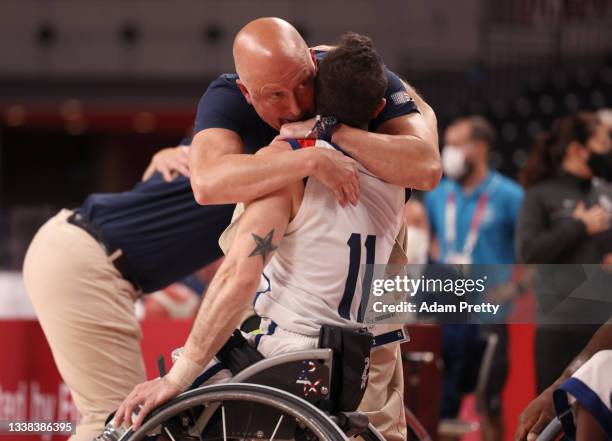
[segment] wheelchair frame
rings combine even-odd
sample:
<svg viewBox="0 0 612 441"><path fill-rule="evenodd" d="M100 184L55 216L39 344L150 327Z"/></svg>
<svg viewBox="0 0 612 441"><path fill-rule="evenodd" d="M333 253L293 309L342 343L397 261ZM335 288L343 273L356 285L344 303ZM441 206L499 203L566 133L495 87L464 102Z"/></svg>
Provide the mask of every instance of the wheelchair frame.
<svg viewBox="0 0 612 441"><path fill-rule="evenodd" d="M263 376L272 369L285 365L298 362L316 362L324 366L329 374L330 381L333 370L333 351L329 349L315 349L288 353L264 359L246 368L231 378L218 384L204 386L185 392L151 412L137 431L130 429L121 437L119 441L138 441L145 438L149 432L176 416L197 406L206 406L187 429L188 433L196 439L201 439L200 435L221 407L223 435L223 439L227 440L225 409L223 402L250 402L283 412L270 437L264 438L264 431L258 431L256 436L240 437L238 438L267 439L273 441L285 414L295 418L299 426L309 429L320 441L344 441L349 440L338 424L338 418L324 412L306 399L282 389L268 385L251 383L251 381ZM384 437L369 423L367 429L358 436L367 441L384 441ZM318 387L321 395L328 395L325 389L329 384L329 380L325 386ZM165 428L171 439L175 437Z"/></svg>
<svg viewBox="0 0 612 441"><path fill-rule="evenodd" d="M563 432L561 423L558 418L555 417L544 429L537 438L536 441L556 441Z"/></svg>

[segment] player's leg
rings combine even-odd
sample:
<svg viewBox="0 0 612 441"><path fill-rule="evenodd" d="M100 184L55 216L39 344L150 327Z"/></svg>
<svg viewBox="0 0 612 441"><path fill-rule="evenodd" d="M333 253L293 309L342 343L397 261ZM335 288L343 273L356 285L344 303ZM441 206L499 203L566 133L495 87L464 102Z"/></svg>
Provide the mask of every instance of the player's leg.
<svg viewBox="0 0 612 441"><path fill-rule="evenodd" d="M69 212L63 211L41 228L30 245L24 264L24 280L42 328L47 338L60 374L70 389L75 403L82 417L72 441L90 440L102 430L105 419L121 402L135 385L145 380L145 372L140 349L141 331L134 314L135 291L132 285L120 276L100 245L84 231L66 222Z"/></svg>

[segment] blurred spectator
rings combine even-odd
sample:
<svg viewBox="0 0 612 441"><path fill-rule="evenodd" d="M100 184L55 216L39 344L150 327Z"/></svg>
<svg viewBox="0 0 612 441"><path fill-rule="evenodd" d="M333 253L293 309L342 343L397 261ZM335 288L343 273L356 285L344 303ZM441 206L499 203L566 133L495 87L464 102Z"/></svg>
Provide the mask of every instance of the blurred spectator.
<svg viewBox="0 0 612 441"><path fill-rule="evenodd" d="M404 210L404 217L407 227L407 255L409 264L424 264L428 262L430 243L430 228L426 210L423 204L419 201L415 199L411 199L406 204Z"/></svg>
<svg viewBox="0 0 612 441"><path fill-rule="evenodd" d="M489 152L493 148L496 138L495 130L484 118L477 116L457 119L449 125L445 133L445 146L442 152L443 169L446 177L438 187L425 196L425 202L432 230L440 249L439 256L433 256L437 260L448 263L514 263L515 259L513 238L516 218L522 200L523 192L518 183L489 168Z"/></svg>
<svg viewBox="0 0 612 441"><path fill-rule="evenodd" d="M600 109L597 113L597 115L601 121L607 128L611 136L612 136L612 109L608 108L604 108L606 109Z"/></svg>
<svg viewBox="0 0 612 441"><path fill-rule="evenodd" d="M432 233L435 237L439 251L437 258L440 262L458 264L511 264L515 262L514 247L514 227L524 192L517 183L493 170L489 167L489 154L495 143L496 135L492 126L481 116L471 116L453 121L446 129L442 157L443 168L446 177L438 188L426 195L425 200ZM501 393L506 380L508 368L506 324L483 326L483 332L498 334L498 343L494 357L492 373L485 391L483 435L486 441L502 440L504 430L501 415ZM444 387L445 401L444 417L454 417L458 413L462 393L459 389L460 378L448 378ZM509 305L501 307L496 319L500 321L509 311ZM505 282L497 286L498 290L510 284ZM473 333L465 333L466 338L473 338Z"/></svg>
<svg viewBox="0 0 612 441"><path fill-rule="evenodd" d="M152 293L143 298L141 306L136 305L136 315L139 319L148 318L190 318L194 316L200 303L200 299L204 290L204 285L198 280L196 276L192 275L187 278Z"/></svg>
<svg viewBox="0 0 612 441"><path fill-rule="evenodd" d="M143 297L140 315L137 307L136 313L139 318L167 317L172 318L192 318L197 311L201 300L221 263L222 263L223 257L206 266L197 272L177 282Z"/></svg>
<svg viewBox="0 0 612 441"><path fill-rule="evenodd" d="M611 186L605 181L611 178L611 145L609 131L593 113L581 112L563 118L554 124L551 133L541 137L534 145L525 166L520 173L520 180L527 190L517 226L517 254L524 263L595 264L612 261L612 232L610 228L610 214L612 209ZM595 330L595 326L575 325L578 316L586 313L571 307L563 309L558 308L559 302L564 299L564 292L548 292L555 289L565 292L566 288L549 279L535 287L538 300L538 323L536 333L536 377L538 392L542 391L559 377L563 369L587 342ZM583 268L565 266L563 272L578 274ZM606 315L605 309L595 303L593 313ZM558 325L543 325L544 318L549 320L553 317ZM550 276L556 279L561 275L559 271L551 270ZM579 308L587 307L586 302L581 302Z"/></svg>

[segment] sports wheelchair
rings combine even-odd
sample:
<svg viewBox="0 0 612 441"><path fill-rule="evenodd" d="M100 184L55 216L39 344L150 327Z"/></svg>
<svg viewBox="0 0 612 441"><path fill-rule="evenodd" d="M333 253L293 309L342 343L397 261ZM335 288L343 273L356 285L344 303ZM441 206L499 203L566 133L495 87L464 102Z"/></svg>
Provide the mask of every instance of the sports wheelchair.
<svg viewBox="0 0 612 441"><path fill-rule="evenodd" d="M366 415L356 411L337 411L334 407L333 387L334 383L333 351L329 349L315 349L288 353L264 359L244 369L226 382L197 388L183 393L150 413L137 431L129 429L120 437L119 441L135 441L155 439L174 441L252 440L341 441L357 435L366 441L384 441L382 435L369 423Z"/></svg>

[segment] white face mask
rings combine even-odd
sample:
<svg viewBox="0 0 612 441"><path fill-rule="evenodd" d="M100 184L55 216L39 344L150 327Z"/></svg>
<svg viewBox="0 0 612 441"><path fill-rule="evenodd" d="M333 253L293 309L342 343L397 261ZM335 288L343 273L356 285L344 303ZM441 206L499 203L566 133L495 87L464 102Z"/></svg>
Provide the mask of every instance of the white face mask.
<svg viewBox="0 0 612 441"><path fill-rule="evenodd" d="M411 226L407 226L407 255L409 264L424 264L428 262L428 256L430 243L430 239L428 231L423 229Z"/></svg>
<svg viewBox="0 0 612 441"><path fill-rule="evenodd" d="M441 159L443 171L448 178L456 180L461 179L467 172L467 167L466 156L464 152L461 148L451 145L447 145L443 147Z"/></svg>

